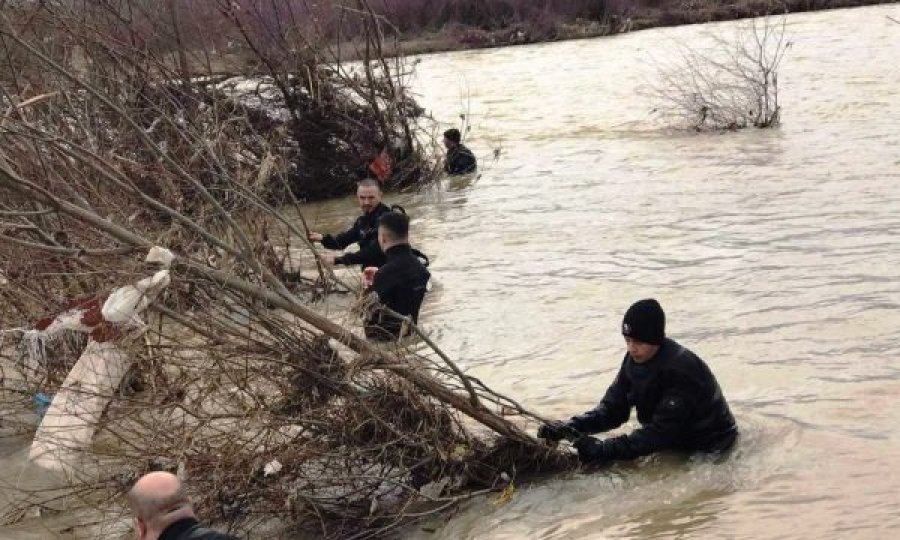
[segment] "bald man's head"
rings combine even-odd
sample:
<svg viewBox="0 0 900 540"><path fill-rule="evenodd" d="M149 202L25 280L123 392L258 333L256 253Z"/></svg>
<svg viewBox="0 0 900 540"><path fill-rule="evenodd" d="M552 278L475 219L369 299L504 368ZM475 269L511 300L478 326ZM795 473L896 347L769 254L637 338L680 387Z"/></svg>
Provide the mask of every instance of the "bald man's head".
<svg viewBox="0 0 900 540"><path fill-rule="evenodd" d="M155 539L169 525L181 519L194 516L190 501L181 483L175 475L167 472L153 472L145 475L137 481L129 492L127 497L135 519L140 538Z"/></svg>

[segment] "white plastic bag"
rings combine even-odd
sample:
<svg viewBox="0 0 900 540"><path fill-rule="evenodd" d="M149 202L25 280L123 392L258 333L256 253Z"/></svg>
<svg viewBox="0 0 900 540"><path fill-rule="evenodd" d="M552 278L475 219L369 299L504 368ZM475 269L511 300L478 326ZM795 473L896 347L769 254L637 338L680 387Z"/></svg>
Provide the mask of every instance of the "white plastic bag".
<svg viewBox="0 0 900 540"><path fill-rule="evenodd" d="M115 323L127 323L143 311L170 282L169 270L163 270L150 277L143 279L134 285L128 285L114 290L105 301L101 310L104 320Z"/></svg>

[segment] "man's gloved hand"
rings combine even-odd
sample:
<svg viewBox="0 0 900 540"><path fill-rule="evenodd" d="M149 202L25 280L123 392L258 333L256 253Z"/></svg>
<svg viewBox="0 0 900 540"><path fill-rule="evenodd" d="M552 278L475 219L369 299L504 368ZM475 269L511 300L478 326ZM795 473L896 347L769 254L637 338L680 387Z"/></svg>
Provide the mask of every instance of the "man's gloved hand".
<svg viewBox="0 0 900 540"><path fill-rule="evenodd" d="M602 441L594 437L587 436L583 436L574 441L573 446L577 449L580 461L584 464L598 464L607 461L603 458L602 449Z"/></svg>
<svg viewBox="0 0 900 540"><path fill-rule="evenodd" d="M573 431L571 427L567 423L559 421L548 423L540 426L537 432L537 437L552 442L556 442L566 438L567 434Z"/></svg>

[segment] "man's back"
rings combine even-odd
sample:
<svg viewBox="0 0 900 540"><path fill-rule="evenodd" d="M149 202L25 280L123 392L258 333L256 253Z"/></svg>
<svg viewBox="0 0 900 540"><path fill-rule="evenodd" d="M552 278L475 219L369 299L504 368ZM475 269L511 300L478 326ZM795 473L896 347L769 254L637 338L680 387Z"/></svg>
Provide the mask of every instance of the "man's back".
<svg viewBox="0 0 900 540"><path fill-rule="evenodd" d="M650 424L659 409L669 404L666 400L680 399L689 410L685 413L685 423L679 435L674 442L674 446L687 450L716 451L731 445L737 433L736 423L719 385L715 377L705 362L692 352L671 339L667 339L655 359L645 364L638 364L626 358L624 370L629 380L628 402L636 408L639 421L643 424Z"/></svg>
<svg viewBox="0 0 900 540"><path fill-rule="evenodd" d="M466 174L474 172L477 168L477 161L473 153L464 144L459 144L448 151L445 164L445 171L452 175Z"/></svg>
<svg viewBox="0 0 900 540"><path fill-rule="evenodd" d="M378 296L379 302L401 315L408 316L416 323L425 293L430 274L408 244L401 244L387 249L386 262L375 275L372 289ZM392 340L400 337L402 321L376 308L366 322L366 335L372 339L381 340Z"/></svg>

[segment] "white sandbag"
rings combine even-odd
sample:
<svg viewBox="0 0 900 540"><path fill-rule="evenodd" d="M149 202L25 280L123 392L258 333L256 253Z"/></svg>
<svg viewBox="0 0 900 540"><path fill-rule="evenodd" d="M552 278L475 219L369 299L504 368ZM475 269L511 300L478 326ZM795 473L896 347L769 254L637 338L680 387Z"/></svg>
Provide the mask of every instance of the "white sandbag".
<svg viewBox="0 0 900 540"><path fill-rule="evenodd" d="M100 343L90 340L85 350L54 397L36 433L29 452L29 460L43 468L62 472L69 476L78 472L80 452L89 448L104 411L120 385L133 361L113 342Z"/></svg>
<svg viewBox="0 0 900 540"><path fill-rule="evenodd" d="M37 430L29 452L29 460L46 469L60 471L71 477L79 471L80 454L89 449L103 413L114 396L132 363L116 342L98 342L91 339L52 400ZM162 270L133 284L115 289L107 298L101 309L103 321L133 329L144 325L140 315L170 283L169 270ZM83 321L84 309L74 308L57 316L47 328L25 336L33 341L28 343L35 349L29 356L37 358L45 345L44 339L51 339L64 330L91 332L94 328ZM163 248L153 247L145 260L168 267L174 258L174 254Z"/></svg>

